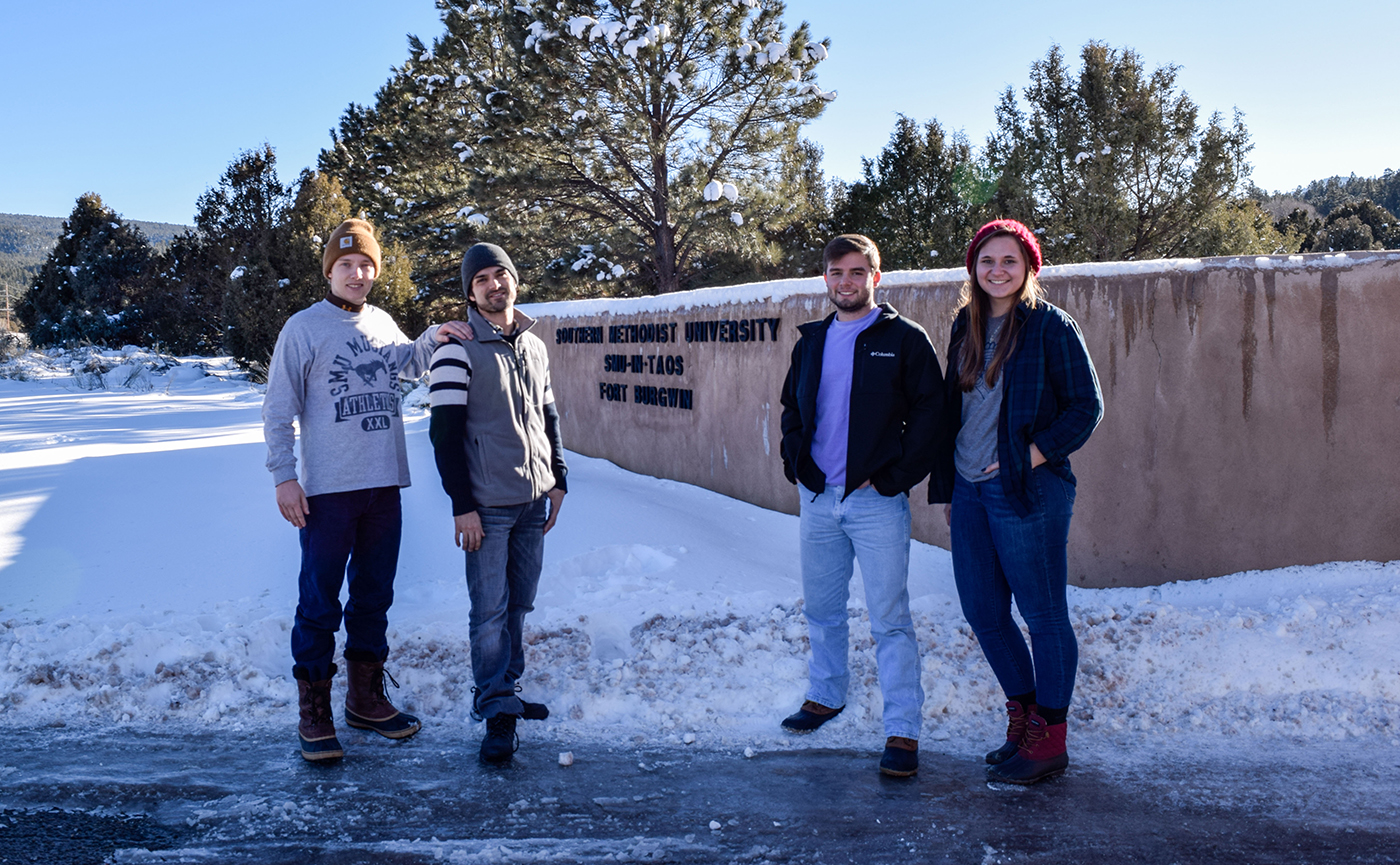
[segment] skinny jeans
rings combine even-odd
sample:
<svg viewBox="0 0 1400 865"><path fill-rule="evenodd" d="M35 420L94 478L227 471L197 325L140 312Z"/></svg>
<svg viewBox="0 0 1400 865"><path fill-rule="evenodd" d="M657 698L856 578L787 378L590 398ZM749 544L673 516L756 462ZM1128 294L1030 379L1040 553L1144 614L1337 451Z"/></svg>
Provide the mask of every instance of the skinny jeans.
<svg viewBox="0 0 1400 865"><path fill-rule="evenodd" d="M1077 645L1067 608L1067 542L1076 486L1043 465L1033 470L1030 490L1036 505L1026 517L1019 516L1006 496L1000 477L974 484L957 475L952 498L951 542L954 573L962 610L1006 696L1036 693L1037 704L1058 708L1070 705L1078 659ZM1030 650L1010 611L1013 599L1032 636Z"/></svg>

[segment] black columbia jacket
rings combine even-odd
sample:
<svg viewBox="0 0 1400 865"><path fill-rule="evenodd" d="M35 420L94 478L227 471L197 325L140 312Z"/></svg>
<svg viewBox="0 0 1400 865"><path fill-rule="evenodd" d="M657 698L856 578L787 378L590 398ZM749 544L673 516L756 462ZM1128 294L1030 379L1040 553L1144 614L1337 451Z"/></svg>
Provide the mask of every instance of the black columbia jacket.
<svg viewBox="0 0 1400 865"><path fill-rule="evenodd" d="M928 474L933 467L944 428L943 375L936 353L926 332L886 303L876 321L857 336L853 362L846 474L846 495L868 480L885 497L907 492ZM810 448L815 430L817 394L821 379L824 344L829 326L835 315L801 325L781 397L782 458L787 479L818 493L826 487L825 473L811 459Z"/></svg>

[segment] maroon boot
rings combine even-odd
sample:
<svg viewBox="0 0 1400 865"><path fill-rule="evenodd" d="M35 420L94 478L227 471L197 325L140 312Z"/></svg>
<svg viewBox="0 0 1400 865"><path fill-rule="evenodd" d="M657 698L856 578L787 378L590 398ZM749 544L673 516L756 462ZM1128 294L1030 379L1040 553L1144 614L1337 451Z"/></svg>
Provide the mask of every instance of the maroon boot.
<svg viewBox="0 0 1400 865"><path fill-rule="evenodd" d="M299 723L298 730L302 757L309 761L335 760L343 757L344 752L336 736L331 707L331 679L315 682L298 678L297 682L299 694Z"/></svg>
<svg viewBox="0 0 1400 865"><path fill-rule="evenodd" d="M996 765L1004 762L1017 753L1027 728L1027 718L1037 709L1034 703L1025 704L1024 708L1021 703L1014 701L1007 701L1005 705L1008 716L1008 723L1005 743L985 756L985 763Z"/></svg>
<svg viewBox="0 0 1400 865"><path fill-rule="evenodd" d="M347 651L348 691L345 706L345 722L352 727L371 730L391 739L400 739L412 736L422 728L418 718L396 709L386 696L385 677L398 688L398 683L385 671L383 662L378 660L351 660Z"/></svg>
<svg viewBox="0 0 1400 865"><path fill-rule="evenodd" d="M1027 728L1020 747L1015 755L1004 762L987 768L988 781L1028 785L1063 774L1068 765L1066 742L1066 724L1049 725L1039 715L1031 713L1027 720Z"/></svg>

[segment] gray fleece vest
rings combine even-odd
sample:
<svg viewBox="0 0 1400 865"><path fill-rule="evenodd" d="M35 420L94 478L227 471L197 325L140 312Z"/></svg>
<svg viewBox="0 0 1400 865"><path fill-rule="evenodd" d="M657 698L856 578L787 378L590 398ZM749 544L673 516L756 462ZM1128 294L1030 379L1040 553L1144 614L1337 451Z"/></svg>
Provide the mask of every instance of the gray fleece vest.
<svg viewBox="0 0 1400 865"><path fill-rule="evenodd" d="M476 340L463 341L471 371L466 427L466 448L473 495L480 505L500 507L531 502L553 489L555 484L551 461L551 446L545 430L543 406L554 401L550 382L547 350L543 341L529 331L536 321L515 309L517 333L513 346L473 308L468 315Z"/></svg>

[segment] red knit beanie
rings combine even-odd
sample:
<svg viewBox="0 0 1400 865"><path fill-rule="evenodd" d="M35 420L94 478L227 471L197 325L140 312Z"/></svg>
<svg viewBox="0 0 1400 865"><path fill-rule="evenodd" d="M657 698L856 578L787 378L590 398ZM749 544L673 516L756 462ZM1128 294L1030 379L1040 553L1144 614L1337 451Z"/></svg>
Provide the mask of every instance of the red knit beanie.
<svg viewBox="0 0 1400 865"><path fill-rule="evenodd" d="M974 260L977 251L984 242L992 236L998 234L1009 234L1019 242L1024 252L1031 274L1038 274L1043 262L1040 246L1033 232L1019 221L1008 219L991 221L978 230L967 250L966 265L969 274L975 274Z"/></svg>

